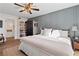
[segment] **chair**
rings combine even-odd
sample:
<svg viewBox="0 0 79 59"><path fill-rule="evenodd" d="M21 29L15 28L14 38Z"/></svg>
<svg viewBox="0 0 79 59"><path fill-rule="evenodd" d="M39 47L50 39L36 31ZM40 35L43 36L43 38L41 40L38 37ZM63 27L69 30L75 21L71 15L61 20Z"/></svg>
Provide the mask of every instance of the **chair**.
<svg viewBox="0 0 79 59"><path fill-rule="evenodd" d="M0 34L0 41L3 41L4 44L4 39L5 41L3 34Z"/></svg>

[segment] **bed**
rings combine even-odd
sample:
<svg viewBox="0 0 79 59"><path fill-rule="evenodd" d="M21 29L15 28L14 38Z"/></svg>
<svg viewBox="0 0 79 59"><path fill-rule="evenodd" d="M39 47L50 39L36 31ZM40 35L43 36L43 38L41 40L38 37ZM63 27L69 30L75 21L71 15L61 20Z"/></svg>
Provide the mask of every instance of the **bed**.
<svg viewBox="0 0 79 59"><path fill-rule="evenodd" d="M22 37L20 39L21 43L19 47L19 50L23 51L23 52L29 56L71 56L75 53L74 52L72 48L71 41L69 37L59 37L55 38L42 35L32 35L34 36L30 36Z"/></svg>

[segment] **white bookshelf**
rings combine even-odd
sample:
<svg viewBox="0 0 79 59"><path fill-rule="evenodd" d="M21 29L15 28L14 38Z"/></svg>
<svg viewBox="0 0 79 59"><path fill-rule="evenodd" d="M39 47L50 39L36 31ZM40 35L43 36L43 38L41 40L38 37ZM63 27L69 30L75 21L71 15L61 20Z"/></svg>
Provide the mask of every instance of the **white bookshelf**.
<svg viewBox="0 0 79 59"><path fill-rule="evenodd" d="M20 21L20 37L21 37L25 36L25 21Z"/></svg>

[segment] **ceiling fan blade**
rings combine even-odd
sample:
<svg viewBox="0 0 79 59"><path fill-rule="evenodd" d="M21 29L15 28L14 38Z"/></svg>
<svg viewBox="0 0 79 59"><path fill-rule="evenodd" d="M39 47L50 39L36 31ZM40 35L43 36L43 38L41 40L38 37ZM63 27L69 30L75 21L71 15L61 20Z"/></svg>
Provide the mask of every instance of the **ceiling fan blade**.
<svg viewBox="0 0 79 59"><path fill-rule="evenodd" d="M32 14L32 13L29 9L29 13Z"/></svg>
<svg viewBox="0 0 79 59"><path fill-rule="evenodd" d="M28 6L32 6L33 4L34 3L29 3Z"/></svg>
<svg viewBox="0 0 79 59"><path fill-rule="evenodd" d="M22 12L26 10L21 10L18 12Z"/></svg>
<svg viewBox="0 0 79 59"><path fill-rule="evenodd" d="M13 4L21 7L25 7L19 4L15 3Z"/></svg>
<svg viewBox="0 0 79 59"><path fill-rule="evenodd" d="M31 8L32 10L39 11L39 9L33 8Z"/></svg>

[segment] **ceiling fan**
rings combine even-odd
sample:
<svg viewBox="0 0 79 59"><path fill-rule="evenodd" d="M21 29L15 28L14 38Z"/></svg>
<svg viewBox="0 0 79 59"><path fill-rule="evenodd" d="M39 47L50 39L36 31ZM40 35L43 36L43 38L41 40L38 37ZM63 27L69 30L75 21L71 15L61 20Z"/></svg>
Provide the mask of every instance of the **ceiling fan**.
<svg viewBox="0 0 79 59"><path fill-rule="evenodd" d="M38 8L34 8L33 5L33 3L23 4L23 5L16 3L13 4L16 5L23 8L23 9L18 12L24 12L25 11L31 14L32 14L32 10L36 11L40 11L39 10Z"/></svg>

